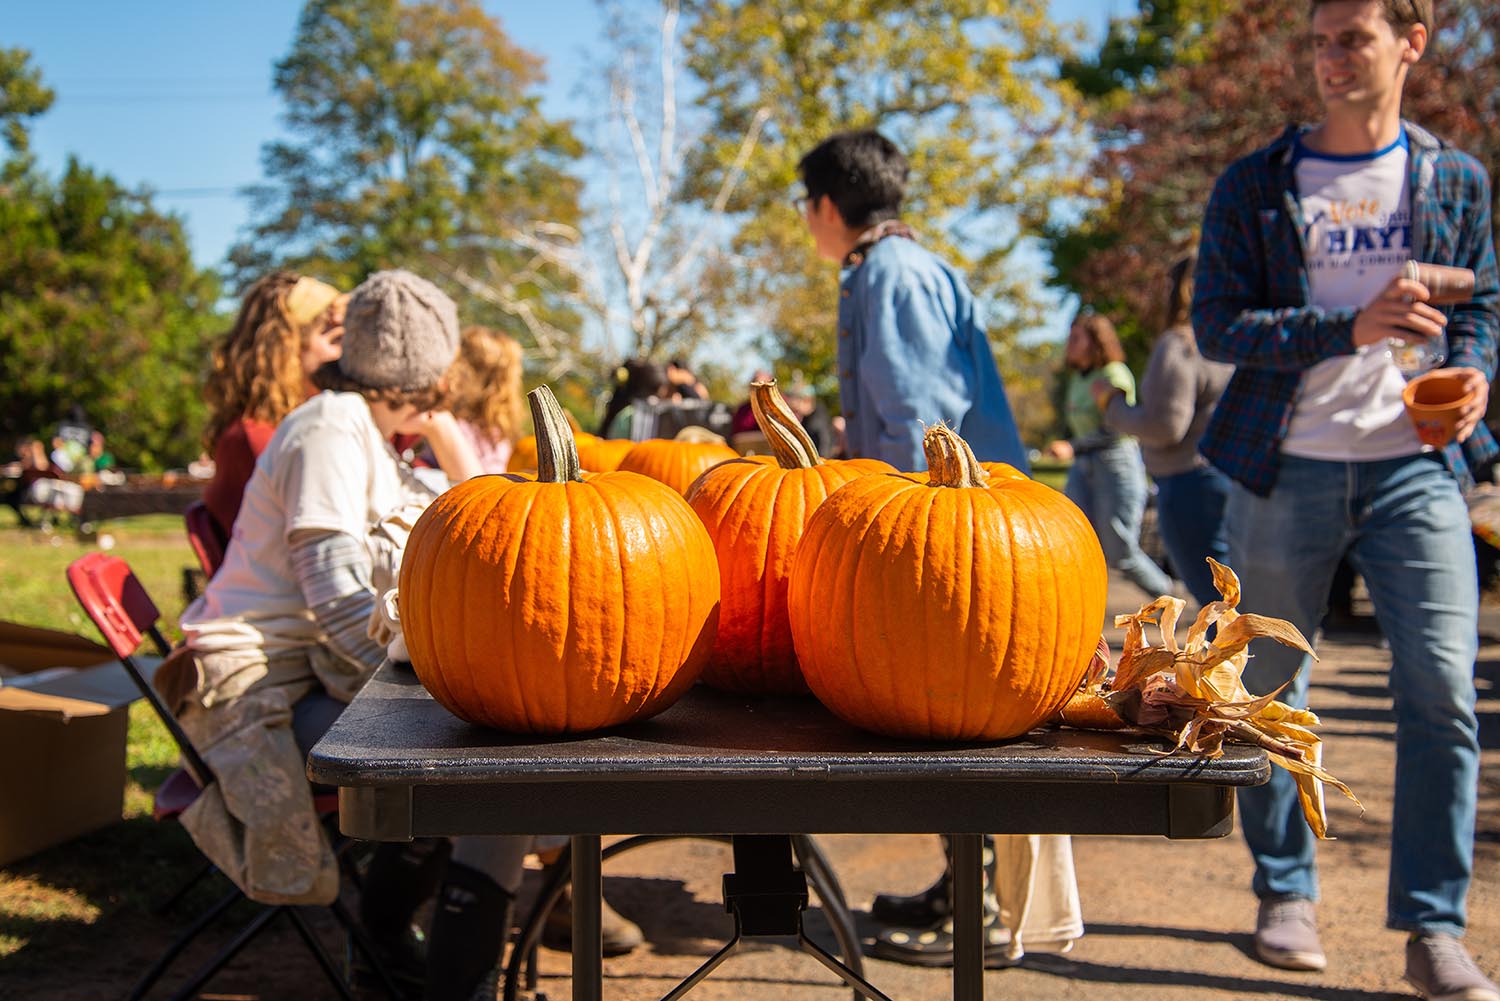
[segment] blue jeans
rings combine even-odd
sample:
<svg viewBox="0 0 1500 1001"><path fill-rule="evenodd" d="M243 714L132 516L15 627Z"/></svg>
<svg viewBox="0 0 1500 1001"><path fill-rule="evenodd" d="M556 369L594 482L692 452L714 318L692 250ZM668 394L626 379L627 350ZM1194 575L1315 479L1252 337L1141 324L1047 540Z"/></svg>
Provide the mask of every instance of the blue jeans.
<svg viewBox="0 0 1500 1001"><path fill-rule="evenodd" d="M1231 563L1244 584L1241 610L1288 619L1311 639L1325 611L1331 579L1344 551L1364 578L1392 654L1389 682L1396 714L1396 764L1387 923L1390 928L1461 934L1466 922L1466 898L1472 870L1479 756L1473 677L1477 646L1478 585L1466 506L1453 478L1435 457L1420 455L1384 461L1347 463L1284 457L1274 490L1264 499L1235 484L1227 508ZM1290 774L1274 767L1269 785L1239 791L1242 830L1255 861L1254 891L1261 897L1285 895L1316 899L1315 840L1302 818ZM1264 638L1254 642L1244 682L1253 695L1270 691L1297 673L1283 700L1305 707L1311 663L1294 650Z"/></svg>
<svg viewBox="0 0 1500 1001"><path fill-rule="evenodd" d="M1230 490L1230 480L1214 466L1204 466L1187 472L1156 478L1157 496L1158 528L1174 570L1199 605L1204 605L1221 598L1213 585L1212 572L1205 558L1210 556L1221 563L1229 564L1227 536L1224 525L1224 510Z"/></svg>
<svg viewBox="0 0 1500 1001"><path fill-rule="evenodd" d="M1096 532L1108 564L1122 573L1152 598L1172 592L1172 581L1140 548L1139 535L1147 497L1148 485L1138 446L1134 438L1124 437L1104 448L1076 455L1065 482L1064 492L1085 514Z"/></svg>

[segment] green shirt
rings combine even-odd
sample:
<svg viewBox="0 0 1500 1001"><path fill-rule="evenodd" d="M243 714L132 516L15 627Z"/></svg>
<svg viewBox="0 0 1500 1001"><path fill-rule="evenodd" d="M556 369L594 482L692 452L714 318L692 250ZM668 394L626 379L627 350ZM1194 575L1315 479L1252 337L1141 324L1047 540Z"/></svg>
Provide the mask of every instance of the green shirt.
<svg viewBox="0 0 1500 1001"><path fill-rule="evenodd" d="M1128 405L1135 405L1135 383L1131 372L1123 362L1109 362L1103 368L1084 372L1070 371L1066 387L1064 416L1070 440L1093 438L1100 435L1103 430L1103 415L1095 404L1090 388L1094 382L1101 378L1123 391ZM1111 433L1104 431L1105 436L1114 437Z"/></svg>

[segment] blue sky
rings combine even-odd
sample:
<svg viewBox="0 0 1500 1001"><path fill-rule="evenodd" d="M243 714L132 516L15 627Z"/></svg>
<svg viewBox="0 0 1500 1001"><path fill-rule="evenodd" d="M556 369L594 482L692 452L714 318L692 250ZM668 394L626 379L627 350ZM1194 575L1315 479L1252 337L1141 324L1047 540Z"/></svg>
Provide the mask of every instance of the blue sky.
<svg viewBox="0 0 1500 1001"><path fill-rule="evenodd" d="M217 265L248 218L248 202L237 191L261 179L260 146L280 134L280 105L271 88L272 64L290 49L301 0L131 0L52 0L46 3L1 0L0 46L28 48L58 98L49 112L33 123L33 147L45 169L56 173L71 155L131 186L148 185L157 193L156 203L184 218L196 261L205 266ZM600 15L596 0L486 0L485 4L516 43L545 57L548 77L543 99L549 115L579 118L578 85L587 68L586 51L599 48ZM1099 29L1111 15L1134 10L1134 0L1051 0L1054 14Z"/></svg>

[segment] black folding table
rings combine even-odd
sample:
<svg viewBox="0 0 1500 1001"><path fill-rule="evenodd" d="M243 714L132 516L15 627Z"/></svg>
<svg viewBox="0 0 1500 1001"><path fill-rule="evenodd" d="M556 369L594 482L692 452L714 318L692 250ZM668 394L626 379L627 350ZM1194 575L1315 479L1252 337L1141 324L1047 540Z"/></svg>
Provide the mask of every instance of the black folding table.
<svg viewBox="0 0 1500 1001"><path fill-rule="evenodd" d="M416 837L495 834L570 834L574 881L573 998L595 1001L602 996L600 835L624 833L655 835L771 835L831 833L938 833L950 835L956 877L954 999L976 1001L983 998L981 835L990 834L1154 835L1182 839L1221 837L1232 830L1234 787L1265 783L1271 766L1261 749L1231 745L1217 760L1164 752L1164 743L1137 734L1039 730L1018 741L961 745L908 742L868 734L836 719L812 699L753 699L723 695L700 686L653 719L592 735L547 739L513 736L463 723L435 702L406 667L386 664L377 672L310 754L309 774L314 781L339 786L341 829L359 839L398 841ZM786 886L758 888L753 872L731 875L748 900L797 890Z"/></svg>

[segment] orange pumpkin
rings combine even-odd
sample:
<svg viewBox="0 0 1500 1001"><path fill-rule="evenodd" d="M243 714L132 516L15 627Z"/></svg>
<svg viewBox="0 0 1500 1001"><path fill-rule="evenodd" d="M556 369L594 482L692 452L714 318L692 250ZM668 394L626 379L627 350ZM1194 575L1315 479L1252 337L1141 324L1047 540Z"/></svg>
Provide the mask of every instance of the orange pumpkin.
<svg viewBox="0 0 1500 1001"><path fill-rule="evenodd" d="M714 642L720 585L712 543L698 518L679 495L661 484L632 473L611 472L583 475L562 411L546 386L528 394L539 435L540 468L536 481L514 474L474 477L434 500L414 526L401 567L399 601L404 637L418 677L435 699L463 720L514 732L544 734L590 731L649 716L665 708L696 680Z"/></svg>
<svg viewBox="0 0 1500 1001"><path fill-rule="evenodd" d="M795 548L812 513L831 492L850 480L872 472L894 472L889 463L864 459L827 463L819 457L813 443L771 381L751 383L751 406L774 455L744 457L715 465L697 478L686 497L706 526L718 556L721 584L721 608L717 639L702 680L724 690L756 694L801 694L809 691L797 663L787 613L786 594Z"/></svg>
<svg viewBox="0 0 1500 1001"><path fill-rule="evenodd" d="M649 439L636 443L620 462L619 469L635 472L647 476L671 487L680 494L684 494L699 475L711 467L726 460L738 458L738 454L714 434L712 440L702 441L686 439Z"/></svg>
<svg viewBox="0 0 1500 1001"><path fill-rule="evenodd" d="M636 444L628 439L607 439L589 435L586 439L582 436L577 436L577 445L581 467L587 471L613 471L619 468L624 457Z"/></svg>
<svg viewBox="0 0 1500 1001"><path fill-rule="evenodd" d="M512 453L507 462L507 472L533 471L537 465L537 444L535 435L528 435L521 438L514 447Z"/></svg>
<svg viewBox="0 0 1500 1001"><path fill-rule="evenodd" d="M862 476L840 488L813 514L795 556L787 601L798 660L811 689L832 712L857 726L893 736L946 740L991 740L1019 736L1057 711L1075 690L1094 652L1105 612L1106 560L1086 516L1060 492L1020 476L989 475L954 431L936 425L923 437L930 478L902 474Z"/></svg>

